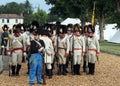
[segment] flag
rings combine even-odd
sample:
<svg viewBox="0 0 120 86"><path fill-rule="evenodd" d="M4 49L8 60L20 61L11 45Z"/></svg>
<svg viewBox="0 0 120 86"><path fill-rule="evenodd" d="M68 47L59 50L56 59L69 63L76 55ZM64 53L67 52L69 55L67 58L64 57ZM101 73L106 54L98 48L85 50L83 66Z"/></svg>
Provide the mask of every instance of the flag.
<svg viewBox="0 0 120 86"><path fill-rule="evenodd" d="M94 19L95 13L95 3L94 1L94 5L92 13L92 17L91 24L92 22L92 27L94 27L95 21L95 17Z"/></svg>

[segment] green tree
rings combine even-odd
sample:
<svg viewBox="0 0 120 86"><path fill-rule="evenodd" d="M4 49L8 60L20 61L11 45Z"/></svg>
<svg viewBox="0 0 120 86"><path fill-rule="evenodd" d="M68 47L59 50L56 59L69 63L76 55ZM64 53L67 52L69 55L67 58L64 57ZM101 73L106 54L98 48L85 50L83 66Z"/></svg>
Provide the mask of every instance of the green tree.
<svg viewBox="0 0 120 86"><path fill-rule="evenodd" d="M106 2L105 0L96 0L96 5L95 14L96 16L95 17L97 18L99 26L100 36L100 41L104 41L104 35L103 28L104 30L105 21L108 17L113 15L114 13L115 8L114 7L114 0L110 0Z"/></svg>
<svg viewBox="0 0 120 86"><path fill-rule="evenodd" d="M86 21L89 21L87 20L91 18L88 17L91 17L87 14L89 14L89 9L91 9L91 4L89 4L90 0L83 0L85 1L81 0L45 0L47 4L51 4L53 7L49 10L51 10L50 14L54 16L52 17L56 16L57 18L61 17L60 18L64 19L68 17L70 17L77 18L75 17L80 18L81 22L82 22L82 26L84 26Z"/></svg>
<svg viewBox="0 0 120 86"><path fill-rule="evenodd" d="M40 24L43 24L47 22L48 16L46 12L39 8L38 8L37 12L36 12L31 15L31 19L33 20L37 20Z"/></svg>
<svg viewBox="0 0 120 86"><path fill-rule="evenodd" d="M114 23L117 23L117 27L120 28L120 0L115 0L115 7L116 5L115 16L114 14L113 19Z"/></svg>
<svg viewBox="0 0 120 86"><path fill-rule="evenodd" d="M53 14L57 15L56 14L60 17L61 16L62 18L71 17L77 17L81 19L82 25L83 27L86 21L92 22L91 21L92 13L93 5L94 1L96 2L95 9L95 21L99 24L100 36L100 40L103 41L104 41L104 35L103 30L105 23L106 19L111 18L109 19L114 18L112 17L114 14L116 9L118 9L119 11L120 5L120 4L117 3L120 2L119 0L107 0L109 1L102 0L45 0L47 4L50 4L54 6L51 8L51 12L49 12ZM119 13L117 12L115 16L113 17L115 18L119 17ZM115 22L119 22L116 18L115 21ZM117 5L114 4L116 3Z"/></svg>
<svg viewBox="0 0 120 86"><path fill-rule="evenodd" d="M30 23L31 21L31 16L33 12L32 6L29 1L30 0L26 0L23 7L24 8L23 11L24 19L24 23Z"/></svg>
<svg viewBox="0 0 120 86"><path fill-rule="evenodd" d="M20 14L22 12L23 8L22 9L23 4L20 5L15 2L12 2L8 3L5 5L0 6L1 13L7 14L5 13L10 14Z"/></svg>
<svg viewBox="0 0 120 86"><path fill-rule="evenodd" d="M0 8L0 13L3 14L19 14L23 13L24 19L24 23L30 23L31 21L31 17L30 16L32 15L33 11L32 6L28 0L26 0L25 3L21 3L19 4L15 2L11 2L6 4L7 5L1 5Z"/></svg>

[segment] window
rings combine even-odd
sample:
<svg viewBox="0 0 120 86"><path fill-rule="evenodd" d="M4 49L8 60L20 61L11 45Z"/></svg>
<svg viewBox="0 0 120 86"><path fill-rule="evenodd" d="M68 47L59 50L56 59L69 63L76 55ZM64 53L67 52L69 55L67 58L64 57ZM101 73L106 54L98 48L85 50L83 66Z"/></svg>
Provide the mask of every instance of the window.
<svg viewBox="0 0 120 86"><path fill-rule="evenodd" d="M18 19L16 19L16 23L18 23Z"/></svg>
<svg viewBox="0 0 120 86"><path fill-rule="evenodd" d="M2 23L4 23L4 19L2 19Z"/></svg>
<svg viewBox="0 0 120 86"><path fill-rule="evenodd" d="M7 23L9 23L9 19L7 19Z"/></svg>

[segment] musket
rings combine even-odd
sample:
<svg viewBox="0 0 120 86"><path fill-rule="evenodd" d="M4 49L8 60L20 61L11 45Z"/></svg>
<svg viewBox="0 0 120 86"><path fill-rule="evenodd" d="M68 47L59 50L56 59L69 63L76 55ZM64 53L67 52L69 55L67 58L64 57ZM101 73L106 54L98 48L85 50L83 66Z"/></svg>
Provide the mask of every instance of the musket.
<svg viewBox="0 0 120 86"><path fill-rule="evenodd" d="M58 34L59 25L58 24L56 29L58 30L56 30L57 36L57 41L56 39L57 44L56 45L57 53L56 57L57 63L57 73L59 73L59 69L60 71L59 67L59 63L58 59L59 61L58 56L58 44L59 46L58 36L59 32Z"/></svg>
<svg viewBox="0 0 120 86"><path fill-rule="evenodd" d="M9 76L11 76L11 70L10 72L11 68L11 64L9 64Z"/></svg>
<svg viewBox="0 0 120 86"><path fill-rule="evenodd" d="M9 54L9 76L11 76L11 62L12 56L11 58Z"/></svg>
<svg viewBox="0 0 120 86"><path fill-rule="evenodd" d="M73 36L72 43L72 53L71 66L71 73L74 74L73 70L74 70L73 66L74 66L73 62L74 54L74 27L73 29L73 33L72 38Z"/></svg>
<svg viewBox="0 0 120 86"><path fill-rule="evenodd" d="M99 58L100 57L96 56L98 64L99 64Z"/></svg>
<svg viewBox="0 0 120 86"><path fill-rule="evenodd" d="M5 47L3 47L2 54L2 63L3 61L5 51L4 53L5 50ZM2 68L3 70L3 66L2 64Z"/></svg>
<svg viewBox="0 0 120 86"><path fill-rule="evenodd" d="M45 71L45 67L44 58L43 56L42 63L42 67L43 67L42 71L42 75L43 83L41 84L46 85L45 74L44 75Z"/></svg>

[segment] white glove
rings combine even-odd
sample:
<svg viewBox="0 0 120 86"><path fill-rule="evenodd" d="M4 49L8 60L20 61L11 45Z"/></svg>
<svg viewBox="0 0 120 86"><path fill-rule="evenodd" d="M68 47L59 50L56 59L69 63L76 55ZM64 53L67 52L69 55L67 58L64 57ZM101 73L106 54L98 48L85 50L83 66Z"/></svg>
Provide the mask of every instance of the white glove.
<svg viewBox="0 0 120 86"><path fill-rule="evenodd" d="M23 56L26 57L27 57L27 55L24 51Z"/></svg>
<svg viewBox="0 0 120 86"><path fill-rule="evenodd" d="M3 48L4 48L4 44L3 46L0 47Z"/></svg>
<svg viewBox="0 0 120 86"><path fill-rule="evenodd" d="M44 47L40 47L42 48L38 49L39 52L42 52L44 49Z"/></svg>
<svg viewBox="0 0 120 86"><path fill-rule="evenodd" d="M11 53L9 52L6 53L9 55L11 55Z"/></svg>

